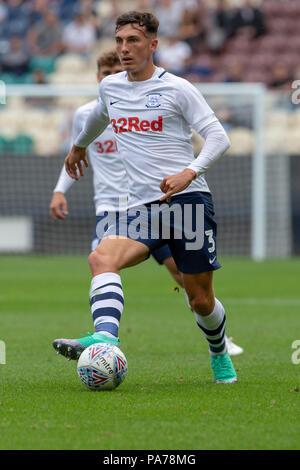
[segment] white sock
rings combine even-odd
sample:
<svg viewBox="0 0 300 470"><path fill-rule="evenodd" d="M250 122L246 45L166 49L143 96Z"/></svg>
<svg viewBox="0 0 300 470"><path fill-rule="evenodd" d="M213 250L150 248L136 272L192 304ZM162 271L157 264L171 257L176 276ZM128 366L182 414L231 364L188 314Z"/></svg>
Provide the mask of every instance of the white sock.
<svg viewBox="0 0 300 470"><path fill-rule="evenodd" d="M112 337L118 337L119 326L124 304L124 299L121 279L119 275L115 273L104 273L93 277L91 282L90 297L90 305L95 328L95 332L100 333L100 332Z"/></svg>
<svg viewBox="0 0 300 470"><path fill-rule="evenodd" d="M207 316L202 316L197 313L192 309L190 305L188 296L184 288L182 288L187 304L194 314L197 324L204 334L209 344L210 351L211 355L222 354L226 351L225 336L226 318L225 311L223 306L219 300L215 298L215 303L214 310Z"/></svg>

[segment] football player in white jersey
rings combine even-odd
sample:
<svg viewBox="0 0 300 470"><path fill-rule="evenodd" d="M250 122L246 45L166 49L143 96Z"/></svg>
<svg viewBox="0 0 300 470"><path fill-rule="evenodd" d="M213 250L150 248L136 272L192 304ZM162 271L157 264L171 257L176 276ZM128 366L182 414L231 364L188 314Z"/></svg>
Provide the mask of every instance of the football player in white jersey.
<svg viewBox="0 0 300 470"><path fill-rule="evenodd" d="M123 162L118 155L117 143L115 137L112 127L109 125L102 134L91 143L88 149L89 160L93 170L94 202L95 202L96 224L91 245L91 252L97 247L103 234L97 233L97 225L107 210L117 210L119 205L120 198L126 200L128 192L127 178ZM53 196L50 205L50 215L54 220L61 219L65 219L68 213L68 206L65 194L73 184L76 181L68 175L64 165L62 169L58 180L53 192ZM123 71L118 54L114 51L110 51L101 55L97 61L97 78L98 84L106 76ZM185 291L180 273L173 259L168 245L165 245L151 252L152 255L158 263L166 267L174 279L183 290L187 304L188 299ZM72 143L78 137L90 112L98 101L95 99L78 108L75 113L73 121L72 132ZM232 341L232 339L225 336L228 351L230 355L235 355L243 353L243 349Z"/></svg>
<svg viewBox="0 0 300 470"><path fill-rule="evenodd" d="M138 264L149 257L149 251L168 243L178 269L181 273L185 290L197 324L207 338L215 383L230 383L237 382L237 376L226 346L225 337L226 316L222 303L215 297L213 285L213 271L220 268L216 254L216 226L211 193L203 175L220 156L229 148L230 142L221 124L198 90L184 79L177 77L154 65L153 56L158 44L157 35L158 21L153 14L142 12L129 12L118 17L116 23L116 48L125 71L108 77L102 80L99 91L99 99L65 161L67 173L76 180L84 173L82 162L87 168L86 148L111 122L128 176L129 194L128 210L121 214L119 220L110 221L109 228L100 244L88 257L93 277L90 292L90 302L96 333L81 339L56 339L53 344L57 350L64 348L70 358L77 358L86 347L97 342L108 342L119 345L118 331L124 303L122 284L119 272L124 268ZM160 230L165 223L164 214L172 209L180 207L183 222L180 235L174 221L168 223L169 236L164 237ZM199 155L195 160L191 143L191 127L204 138L205 142ZM132 224L140 210L143 214L139 236L132 235ZM153 235L153 221L159 212L163 223ZM198 234L197 214L202 211L203 226ZM192 234L196 240L195 245L188 244ZM193 224L189 230L185 229L191 218ZM198 244L197 234L202 236L202 243ZM124 224L127 229L124 236Z"/></svg>

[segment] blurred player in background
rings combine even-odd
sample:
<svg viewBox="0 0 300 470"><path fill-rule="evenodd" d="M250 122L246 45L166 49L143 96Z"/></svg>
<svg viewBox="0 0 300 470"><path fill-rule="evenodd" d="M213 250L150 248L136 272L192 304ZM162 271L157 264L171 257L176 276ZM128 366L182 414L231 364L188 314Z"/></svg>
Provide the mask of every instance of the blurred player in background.
<svg viewBox="0 0 300 470"><path fill-rule="evenodd" d="M96 223L91 246L92 251L96 249L102 237L100 233L97 234L97 225L101 220L106 211L117 211L119 206L120 198L127 200L128 191L127 176L123 162L118 152L117 144L112 127L108 126L104 132L91 143L88 149L88 155L93 171L94 199L96 215ZM68 206L65 194L75 181L67 173L64 164L57 183L55 187L52 199L50 205L50 215L55 220L64 220L68 214ZM168 245L166 245L150 252L159 264L164 264L174 279L182 289L188 306L190 307L187 295L183 285L182 277L175 263ZM98 84L106 76L124 71L116 51L110 51L101 55L97 61L97 78ZM74 142L76 138L80 133L91 110L98 103L96 99L78 108L74 115L72 133L72 141ZM230 355L237 355L242 353L244 350L225 335L226 342L228 351ZM196 148L197 141L198 134L193 133ZM65 348L61 348L62 354Z"/></svg>

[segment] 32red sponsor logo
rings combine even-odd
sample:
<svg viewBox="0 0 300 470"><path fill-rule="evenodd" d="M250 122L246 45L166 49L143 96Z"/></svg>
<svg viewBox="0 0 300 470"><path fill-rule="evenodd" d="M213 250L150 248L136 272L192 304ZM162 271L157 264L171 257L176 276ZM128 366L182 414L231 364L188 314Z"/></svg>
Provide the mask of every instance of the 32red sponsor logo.
<svg viewBox="0 0 300 470"><path fill-rule="evenodd" d="M143 131L144 132L148 131L161 132L163 129L163 117L159 116L157 120L150 121L146 120L141 120L137 117L121 118L117 119L119 120L113 119L110 121L115 133L119 133L130 132L134 131L139 132Z"/></svg>

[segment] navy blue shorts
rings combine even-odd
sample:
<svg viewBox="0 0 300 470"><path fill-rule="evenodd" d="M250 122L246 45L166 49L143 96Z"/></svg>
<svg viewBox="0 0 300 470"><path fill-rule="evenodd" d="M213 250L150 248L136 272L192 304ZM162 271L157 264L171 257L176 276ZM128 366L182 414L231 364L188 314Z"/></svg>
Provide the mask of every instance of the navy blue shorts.
<svg viewBox="0 0 300 470"><path fill-rule="evenodd" d="M153 250L150 250L150 252L153 257L157 262L158 264L162 265L166 259L172 257L172 254L168 244L166 244L162 246Z"/></svg>
<svg viewBox="0 0 300 470"><path fill-rule="evenodd" d="M91 251L95 250L99 244L104 234L108 228L108 223L101 227L100 222L104 220L108 215L108 211L104 211L102 215L96 216L96 221L92 240L91 247ZM164 260L170 258L172 255L169 247L166 243L165 245L153 250L151 250L151 254L157 262L161 265L163 264ZM119 218L119 213L116 211L116 218Z"/></svg>
<svg viewBox="0 0 300 470"><path fill-rule="evenodd" d="M91 245L91 251L93 251L96 249L104 235L109 226L109 219L108 221L109 212L107 211L102 211L104 212L100 215L96 216L96 221L92 240ZM117 219L118 221L119 214L120 213L116 212L115 213ZM102 221L106 223L101 224Z"/></svg>
<svg viewBox="0 0 300 470"><path fill-rule="evenodd" d="M216 244L216 235L217 227L214 217L214 211L211 193L201 192L192 192L173 196L170 203L156 201L129 209L119 214L118 221L111 222L105 236L121 235L138 241L146 245L151 253L155 250L160 249L167 244L179 271L186 274L195 274L215 270L221 267L217 259Z"/></svg>

